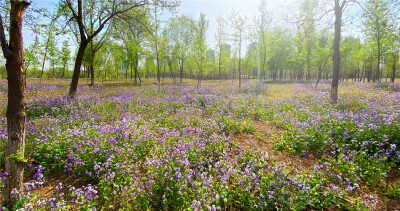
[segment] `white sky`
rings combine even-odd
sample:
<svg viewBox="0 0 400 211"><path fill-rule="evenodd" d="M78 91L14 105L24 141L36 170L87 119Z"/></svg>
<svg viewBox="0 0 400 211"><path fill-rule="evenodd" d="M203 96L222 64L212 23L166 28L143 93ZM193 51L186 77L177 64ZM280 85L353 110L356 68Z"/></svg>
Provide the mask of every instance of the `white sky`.
<svg viewBox="0 0 400 211"><path fill-rule="evenodd" d="M215 36L217 25L217 18L221 15L225 17L229 16L232 12L232 10L246 16L249 24L252 24L253 18L257 13L257 9L261 2L261 0L183 0L180 7L179 6L178 14L192 15L196 20L200 17L200 13L204 13L206 17L209 21L209 28L206 35L207 37L207 42L210 48L215 48ZM280 17L284 11L285 0L268 0L268 9L274 12L274 18L276 19Z"/></svg>

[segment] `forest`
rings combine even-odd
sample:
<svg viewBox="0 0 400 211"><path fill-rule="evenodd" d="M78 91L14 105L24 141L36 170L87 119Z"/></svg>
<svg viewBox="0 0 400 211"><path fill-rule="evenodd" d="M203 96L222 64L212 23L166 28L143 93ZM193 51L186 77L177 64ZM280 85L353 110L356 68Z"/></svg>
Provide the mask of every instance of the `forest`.
<svg viewBox="0 0 400 211"><path fill-rule="evenodd" d="M2 53L0 60L0 192L1 210L384 210L400 210L400 88L398 71L400 64L400 2L393 0L291 0L284 1L266 0L220 0L227 7L218 14L212 14L208 11L194 14L187 8L188 0L72 0L46 1L11 0L0 2L0 38ZM249 13L230 8L227 4L257 4L256 9ZM211 1L196 0L197 4L214 5Z"/></svg>

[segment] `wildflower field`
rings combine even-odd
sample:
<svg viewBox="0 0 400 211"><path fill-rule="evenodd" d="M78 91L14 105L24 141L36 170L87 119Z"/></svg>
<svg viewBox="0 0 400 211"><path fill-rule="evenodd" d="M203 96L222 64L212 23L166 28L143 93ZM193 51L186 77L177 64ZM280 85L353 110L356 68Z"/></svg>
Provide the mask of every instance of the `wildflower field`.
<svg viewBox="0 0 400 211"><path fill-rule="evenodd" d="M72 99L67 96L68 86L27 84L27 122L25 155L26 175L24 188L12 191L20 197L14 209L23 208L27 210L258 210L343 209L358 210L362 209L389 210L399 209L400 193L400 89L398 84L378 84L348 83L340 85L339 102L333 106L329 100L329 84L321 84L316 90L313 84L266 84L261 90L256 84L248 83L241 89L227 85L221 87L205 86L162 85L160 89L153 84L139 87L125 86L80 86L76 97ZM7 138L5 117L7 88L4 82L0 87L1 120L0 125L0 161L4 167L4 155ZM4 179L7 173L2 170L1 175ZM6 205L1 209L12 209Z"/></svg>

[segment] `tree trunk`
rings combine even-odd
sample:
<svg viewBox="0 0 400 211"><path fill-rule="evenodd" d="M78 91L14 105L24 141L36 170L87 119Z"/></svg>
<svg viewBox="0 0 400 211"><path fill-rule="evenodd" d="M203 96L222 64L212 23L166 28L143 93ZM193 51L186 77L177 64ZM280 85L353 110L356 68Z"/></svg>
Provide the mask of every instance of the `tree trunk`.
<svg viewBox="0 0 400 211"><path fill-rule="evenodd" d="M321 69L321 65L319 68L317 81L315 87L316 89L317 87L319 82L323 71L324 71L326 65L331 54L332 50L333 49L331 49L326 59L325 60L323 67Z"/></svg>
<svg viewBox="0 0 400 211"><path fill-rule="evenodd" d="M138 60L139 56L138 58L138 52L136 52L135 65L134 70L135 68L135 84L137 84L138 70L138 66L139 58Z"/></svg>
<svg viewBox="0 0 400 211"><path fill-rule="evenodd" d="M333 48L333 72L332 81L331 94L330 98L332 103L337 103L338 97L338 85L339 81L340 61L340 48L341 28L341 24L342 14L343 8L346 3L346 0L343 1L342 5L339 4L339 0L335 0L335 25L334 23L335 32Z"/></svg>
<svg viewBox="0 0 400 211"><path fill-rule="evenodd" d="M242 43L241 39L242 39L241 31L240 30L239 39L239 56L238 67L239 73L238 78L239 76L239 89L241 89L241 41Z"/></svg>
<svg viewBox="0 0 400 211"><path fill-rule="evenodd" d="M179 63L180 69L180 83L182 83L183 73L183 68L184 60L182 57L180 60L180 65Z"/></svg>
<svg viewBox="0 0 400 211"><path fill-rule="evenodd" d="M23 183L23 174L24 164L13 159L7 158L11 155L16 155L23 158L24 156L25 136L26 114L25 115L26 105L25 97L26 91L26 80L23 73L24 67L23 41L22 32L22 28L23 16L26 8L31 4L25 1L11 1L9 43L8 45L5 36L2 17L0 15L0 33L1 45L4 57L6 58L6 65L8 85L8 103L6 115L7 119L7 128L8 136L7 149L5 155L5 170L8 174L4 184L4 202L12 207L12 206L15 201L14 197L11 197L11 191L14 189L20 189Z"/></svg>
<svg viewBox="0 0 400 211"><path fill-rule="evenodd" d="M90 70L91 80L90 86L94 86L94 68L93 61L90 66Z"/></svg>
<svg viewBox="0 0 400 211"><path fill-rule="evenodd" d="M393 54L393 61L392 70L391 83L394 83L396 74L396 64L398 59L398 55L396 54L397 53Z"/></svg>
<svg viewBox="0 0 400 211"><path fill-rule="evenodd" d="M310 38L308 38L307 41L307 74L306 79L307 81L311 80L311 45Z"/></svg>
<svg viewBox="0 0 400 211"><path fill-rule="evenodd" d="M133 77L133 65L134 67L133 61L133 57L131 57L130 73L130 84L132 87Z"/></svg>
<svg viewBox="0 0 400 211"><path fill-rule="evenodd" d="M218 63L219 78L220 86L222 82L221 81L221 58L222 54L221 51L221 47L220 49L220 53Z"/></svg>
<svg viewBox="0 0 400 211"><path fill-rule="evenodd" d="M128 64L125 68L125 85L127 83L128 75Z"/></svg>
<svg viewBox="0 0 400 211"><path fill-rule="evenodd" d="M62 79L64 79L66 66L64 63L62 75Z"/></svg>
<svg viewBox="0 0 400 211"><path fill-rule="evenodd" d="M52 67L52 79L54 82L55 76L55 63L54 58L53 56Z"/></svg>
<svg viewBox="0 0 400 211"><path fill-rule="evenodd" d="M89 42L86 40L82 40L81 38L80 44L76 58L75 63L74 70L70 87L69 91L69 95L70 97L74 97L76 93L76 90L78 85L80 73L80 69L82 65L82 62L85 50Z"/></svg>
<svg viewBox="0 0 400 211"><path fill-rule="evenodd" d="M163 63L163 70L162 79L164 83L165 80L165 73L166 69L165 60Z"/></svg>
<svg viewBox="0 0 400 211"><path fill-rule="evenodd" d="M378 61L377 65L377 69L376 76L375 76L379 83L381 80L380 74L381 70L381 64L380 66L381 60L381 45L380 32L379 27L377 22L377 30L378 28L377 35L377 48L378 52L376 53L378 53L377 58ZM375 83L375 80L374 81Z"/></svg>
<svg viewBox="0 0 400 211"><path fill-rule="evenodd" d="M175 85L176 82L175 78L172 68L172 60L169 59L168 62L168 68L169 66L171 76Z"/></svg>
<svg viewBox="0 0 400 211"><path fill-rule="evenodd" d="M46 44L45 53L42 65L41 75L40 80L40 84L41 84L43 76L45 63L47 55L49 43L49 38Z"/></svg>
<svg viewBox="0 0 400 211"><path fill-rule="evenodd" d="M359 78L359 82L361 82L364 76L365 79L364 73L365 69L365 61L361 70L361 74Z"/></svg>
<svg viewBox="0 0 400 211"><path fill-rule="evenodd" d="M139 72L137 70L137 66L135 67L136 69L135 71L137 72L138 80L139 78L139 83L141 83L142 82L140 76Z"/></svg>

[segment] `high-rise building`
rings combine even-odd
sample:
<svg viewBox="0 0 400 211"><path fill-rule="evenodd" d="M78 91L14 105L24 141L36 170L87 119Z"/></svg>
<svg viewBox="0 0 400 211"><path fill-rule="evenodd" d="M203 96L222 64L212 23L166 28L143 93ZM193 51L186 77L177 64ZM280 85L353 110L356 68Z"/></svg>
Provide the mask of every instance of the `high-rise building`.
<svg viewBox="0 0 400 211"><path fill-rule="evenodd" d="M255 59L257 55L256 53L256 49L257 45L256 43L252 43L248 45L248 49L249 55L252 59Z"/></svg>
<svg viewBox="0 0 400 211"><path fill-rule="evenodd" d="M222 51L225 52L225 56L228 57L232 56L231 55L231 45L227 44L223 44L222 47Z"/></svg>
<svg viewBox="0 0 400 211"><path fill-rule="evenodd" d="M209 59L215 59L215 51L211 49L209 49Z"/></svg>

